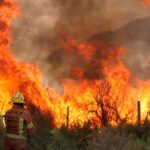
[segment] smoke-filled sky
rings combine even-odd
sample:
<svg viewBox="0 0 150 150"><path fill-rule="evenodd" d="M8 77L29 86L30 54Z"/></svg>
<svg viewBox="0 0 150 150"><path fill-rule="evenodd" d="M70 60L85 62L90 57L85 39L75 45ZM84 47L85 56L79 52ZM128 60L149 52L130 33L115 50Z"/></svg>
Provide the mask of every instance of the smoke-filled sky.
<svg viewBox="0 0 150 150"><path fill-rule="evenodd" d="M59 36L62 34L68 34L77 39L81 40L94 39L94 38L104 40L110 43L124 44L122 45L128 49L128 53L125 59L127 65L134 73L142 78L148 77L150 70L148 67L150 60L150 7L143 4L141 0L34 0L36 1L28 0L20 0L19 4L21 8L21 13L19 17L14 21L13 26L13 40L11 45L11 49L17 58L22 61L35 63L39 66L43 73L45 81L60 81L67 76L67 74L70 68L70 64L72 61L59 47Z"/></svg>

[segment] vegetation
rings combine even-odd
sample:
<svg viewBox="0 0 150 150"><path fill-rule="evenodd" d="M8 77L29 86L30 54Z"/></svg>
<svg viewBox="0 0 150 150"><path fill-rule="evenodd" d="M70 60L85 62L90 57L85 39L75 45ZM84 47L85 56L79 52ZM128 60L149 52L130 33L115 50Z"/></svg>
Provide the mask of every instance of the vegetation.
<svg viewBox="0 0 150 150"><path fill-rule="evenodd" d="M37 149L35 150L89 150L101 150L99 149L106 150L149 150L150 148L150 123L148 124L144 124L144 125L140 127L133 125L129 125L119 126L115 128L111 127L110 127L99 129L98 128L92 129L89 127L89 123L85 123L83 127L77 124L72 127L72 128L68 130L65 126L63 126L59 129L55 129L57 128L51 130L47 129L42 129L37 131L37 132L32 139L30 147L31 150Z"/></svg>
<svg viewBox="0 0 150 150"><path fill-rule="evenodd" d="M126 125L115 127L116 128L110 127L98 129L98 128L91 129L90 127L90 123L88 122L87 124L86 122L82 128L79 124L76 124L69 129L69 130L64 126L58 129L59 128L40 127L36 131L35 135L31 138L29 149L32 150L85 150L101 150L99 149L106 150L150 150L150 122L146 122L140 127L133 125ZM1 124L0 129L0 149L3 150L3 146L5 131L4 127Z"/></svg>

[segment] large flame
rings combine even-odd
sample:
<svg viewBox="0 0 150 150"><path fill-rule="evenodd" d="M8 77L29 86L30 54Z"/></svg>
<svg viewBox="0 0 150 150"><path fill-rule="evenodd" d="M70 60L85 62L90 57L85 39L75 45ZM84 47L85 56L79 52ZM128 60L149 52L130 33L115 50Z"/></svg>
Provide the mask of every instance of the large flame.
<svg viewBox="0 0 150 150"><path fill-rule="evenodd" d="M139 79L135 80L136 84L137 85L133 87L131 83L131 72L127 68L123 62L123 57L125 54L125 49L121 47L111 47L107 45L103 44L99 42L80 42L74 39L69 38L62 42L63 48L69 52L69 56L75 55L79 57L87 63L96 65L97 68L92 67L92 70L88 70L90 75L91 72L96 72L96 76L95 78L87 76L87 70L82 66L74 66L71 70L75 78L74 80L69 80L64 82L63 85L64 92L63 96L57 97L57 101L56 106L57 113L56 114L60 117L56 119L58 124L65 123L65 119L66 109L68 105L70 108L70 122L73 123L78 121L82 124L86 121L90 120L97 124L105 124L102 122L106 119L107 122L115 125L126 122L131 123L136 123L137 119L137 101L141 101L141 109L142 119L144 120L147 116L150 109L150 100L149 87L150 89L149 81L143 81ZM97 58L94 56L99 55L101 56ZM98 72L100 76L97 76ZM107 118L102 118L105 116Z"/></svg>
<svg viewBox="0 0 150 150"><path fill-rule="evenodd" d="M31 103L40 109L41 113L51 112L54 117L55 123L58 127L66 123L67 106L69 109L69 123L72 124L76 122L80 123L81 125L88 120L99 125L104 124L107 122L114 125L125 122L135 123L137 120L137 101L141 100L141 109L142 119L144 120L150 110L150 96L149 92L150 88L150 80L144 81L136 79L134 88L130 82L131 78L131 73L122 61L126 51L125 49L119 46L117 47L109 46L100 42L80 42L74 39L70 38L63 39L61 42L63 49L67 50L68 56L69 57L75 56L83 60L84 65L74 65L70 70L71 74L74 78L66 80L62 85L63 90L63 94L59 94L57 90L50 87L43 87L41 79L41 73L37 66L35 65L18 62L10 52L9 49L9 45L11 34L11 21L19 11L15 4L12 0L5 0L0 3L0 50L0 114L4 114L11 106L10 102L11 96L15 91L22 91L26 98L27 103ZM87 67L92 70L86 70Z"/></svg>
<svg viewBox="0 0 150 150"><path fill-rule="evenodd" d="M47 91L43 88L41 80L41 75L40 71L36 65L27 64L18 62L10 52L9 50L9 46L11 34L11 22L14 17L19 13L19 9L18 8L13 0L7 0L3 1L0 1L0 114L4 114L11 106L10 102L12 94L17 91L19 91L23 92L29 104L30 103L32 99L32 103L40 109L42 113L49 112L50 112L51 108L51 105L49 99L49 95Z"/></svg>

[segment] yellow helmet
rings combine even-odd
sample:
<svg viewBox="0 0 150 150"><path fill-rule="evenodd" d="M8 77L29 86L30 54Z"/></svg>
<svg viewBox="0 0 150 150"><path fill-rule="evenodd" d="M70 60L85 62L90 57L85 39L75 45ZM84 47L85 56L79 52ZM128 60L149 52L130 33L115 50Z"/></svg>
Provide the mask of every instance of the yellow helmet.
<svg viewBox="0 0 150 150"><path fill-rule="evenodd" d="M24 97L22 93L18 92L14 93L14 95L12 97L12 102L15 103L25 104Z"/></svg>

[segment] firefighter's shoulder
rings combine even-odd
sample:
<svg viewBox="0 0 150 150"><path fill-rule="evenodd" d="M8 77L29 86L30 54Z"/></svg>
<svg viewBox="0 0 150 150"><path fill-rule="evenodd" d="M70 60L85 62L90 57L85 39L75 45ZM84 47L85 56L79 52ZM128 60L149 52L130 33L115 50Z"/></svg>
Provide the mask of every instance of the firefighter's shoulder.
<svg viewBox="0 0 150 150"><path fill-rule="evenodd" d="M5 114L5 116L6 116L10 114L12 114L12 109L8 110L7 110Z"/></svg>
<svg viewBox="0 0 150 150"><path fill-rule="evenodd" d="M31 113L27 110L25 110L24 113L25 117L28 118L32 118L32 117Z"/></svg>

